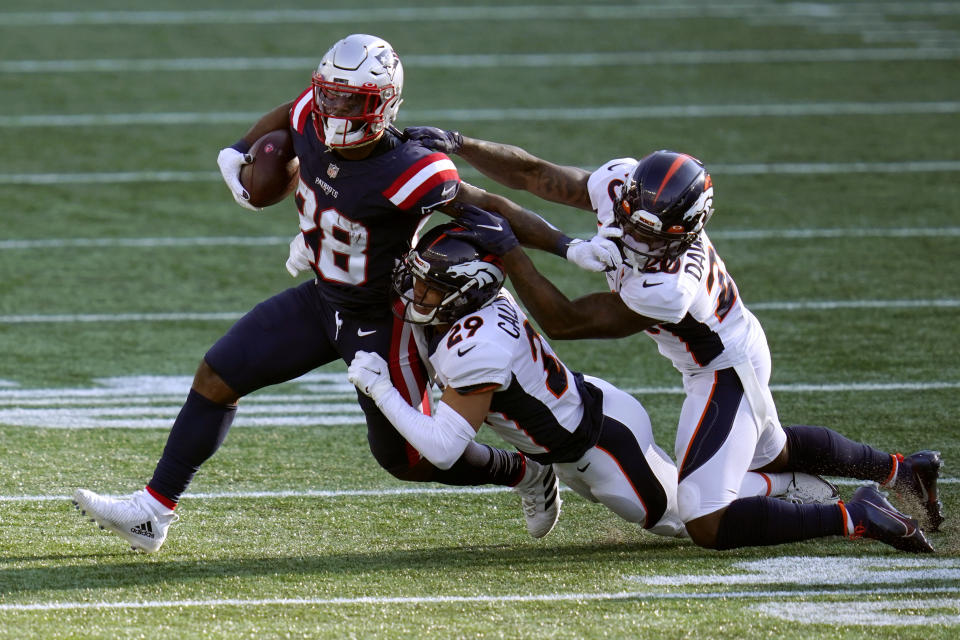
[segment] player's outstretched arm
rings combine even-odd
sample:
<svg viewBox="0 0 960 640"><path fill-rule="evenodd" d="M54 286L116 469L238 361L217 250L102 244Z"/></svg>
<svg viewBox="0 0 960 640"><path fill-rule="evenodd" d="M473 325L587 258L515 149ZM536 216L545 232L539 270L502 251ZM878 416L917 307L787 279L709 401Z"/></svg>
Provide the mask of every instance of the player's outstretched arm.
<svg viewBox="0 0 960 640"><path fill-rule="evenodd" d="M537 214L524 208L505 197L485 191L467 183L461 183L458 193L452 202L453 206L445 209L450 215L457 216L461 213L457 205L470 205L498 214L507 220L517 239L524 245L553 253L566 258L566 246L572 239Z"/></svg>
<svg viewBox="0 0 960 640"><path fill-rule="evenodd" d="M558 165L540 158L517 146L504 144L463 136L458 132L429 127L409 127L404 132L408 137L418 141L425 146L450 154L455 153L464 159L486 176L507 187L527 191L547 200L592 211L587 185L590 173L577 167Z"/></svg>
<svg viewBox="0 0 960 640"><path fill-rule="evenodd" d="M488 412L494 389L471 395L462 395L452 388L446 388L433 416L423 414L409 405L402 397L391 382L386 361L379 354L358 351L348 368L348 379L363 393L372 398L378 407L397 430L422 456L439 469L449 469L462 455L475 436Z"/></svg>
<svg viewBox="0 0 960 640"><path fill-rule="evenodd" d="M538 215L501 196L487 192L462 182L461 187L453 203L445 208L445 212L463 219L465 207L476 207L484 211L494 212L506 220L512 234L524 245L552 253L568 260L589 271L599 272L618 267L622 259L619 249L610 239L599 235L587 241L572 238L550 224Z"/></svg>
<svg viewBox="0 0 960 640"><path fill-rule="evenodd" d="M517 295L548 337L553 339L614 338L624 337L640 332L654 325L658 321L638 314L629 308L616 293L606 292L589 294L572 301L539 272L521 247L516 247L501 257Z"/></svg>

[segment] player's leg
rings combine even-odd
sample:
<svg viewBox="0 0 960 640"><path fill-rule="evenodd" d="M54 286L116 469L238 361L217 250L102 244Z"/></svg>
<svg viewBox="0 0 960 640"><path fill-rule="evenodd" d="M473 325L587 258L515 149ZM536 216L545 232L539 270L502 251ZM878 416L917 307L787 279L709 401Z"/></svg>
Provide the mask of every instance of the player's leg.
<svg viewBox="0 0 960 640"><path fill-rule="evenodd" d="M784 472L774 473L770 472L748 471L744 477L737 497L741 498L757 496L773 497L801 504L815 503L819 504L839 502L840 494L838 487L822 477L817 475L800 472Z"/></svg>
<svg viewBox="0 0 960 640"><path fill-rule="evenodd" d="M294 378L338 356L325 335L323 324L316 315L316 289L311 281L262 302L242 318L209 350L198 368L191 390L172 427L162 455L146 488L125 499L108 498L80 489L73 496L78 507L89 514L101 524L125 537L136 547L153 552L162 545L175 507L198 469L222 444L233 421L239 397L259 388Z"/></svg>
<svg viewBox="0 0 960 640"><path fill-rule="evenodd" d="M923 509L930 529L937 530L943 520L942 505L938 497L937 481L942 463L940 453L936 451L921 451L909 456L896 453L889 453L852 440L828 428L818 426L794 425L785 428L788 443L780 456L766 468L773 470L795 470L813 474L847 477L873 481L911 499Z"/></svg>
<svg viewBox="0 0 960 640"><path fill-rule="evenodd" d="M677 511L676 488L677 479L676 468L668 456L654 441L649 418L641 403L631 396L602 380L587 376L586 380L603 391L604 425L599 441L577 461L554 465L561 480L587 499L600 502L625 520L636 523L657 534L671 536L683 535L683 526Z"/></svg>
<svg viewBox="0 0 960 640"><path fill-rule="evenodd" d="M736 493L748 468L761 467L776 458L786 442L786 435L777 423L762 426L744 395L741 380L733 370L717 371L707 391L704 376L691 376L687 381L688 396L681 413L677 455L680 460L678 496L681 514L691 538L700 546L718 549L772 545L834 535L853 537L864 536L880 540L900 549L917 552L932 550L914 522L890 507L879 494L860 491L846 504L795 504L767 497L736 498Z"/></svg>

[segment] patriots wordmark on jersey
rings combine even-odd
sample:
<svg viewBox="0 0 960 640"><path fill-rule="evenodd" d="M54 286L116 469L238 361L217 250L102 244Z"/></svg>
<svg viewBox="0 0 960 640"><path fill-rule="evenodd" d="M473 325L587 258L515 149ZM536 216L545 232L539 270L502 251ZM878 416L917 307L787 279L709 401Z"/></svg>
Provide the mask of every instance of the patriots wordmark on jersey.
<svg viewBox="0 0 960 640"><path fill-rule="evenodd" d="M313 91L308 89L297 99L291 112L290 124L296 152L300 159L300 178L295 192L301 231L314 259L312 263L320 285L329 300L346 308L361 310L375 304L386 309L391 273L397 260L415 243L416 235L433 209L457 196L460 180L455 165L445 154L429 150L417 144L404 142L389 130L385 131L373 155L361 160L346 160L326 147L313 116Z"/></svg>
<svg viewBox="0 0 960 640"><path fill-rule="evenodd" d="M701 231L699 239L676 260L658 263L639 271L627 265L606 274L609 286L619 294L624 303L638 314L661 321L646 332L657 342L660 352L671 360L678 370L689 373L727 368L747 359L747 353L761 342L765 346L765 339L759 322L741 301L736 285L706 233ZM591 174L588 183L590 197L600 224L611 224L614 219L613 207L622 186L637 164L633 158L621 158L610 161Z"/></svg>

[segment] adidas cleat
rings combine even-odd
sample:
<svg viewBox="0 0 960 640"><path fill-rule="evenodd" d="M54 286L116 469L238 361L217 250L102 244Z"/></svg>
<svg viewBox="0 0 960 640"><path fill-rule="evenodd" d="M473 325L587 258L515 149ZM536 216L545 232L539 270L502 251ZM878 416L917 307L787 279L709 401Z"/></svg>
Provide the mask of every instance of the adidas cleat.
<svg viewBox="0 0 960 640"><path fill-rule="evenodd" d="M942 504L939 499L937 484L942 463L942 457L939 451L924 450L905 457L900 454L896 454L899 464L896 478L891 487L899 495L919 501L926 513L927 527L930 531L937 531L944 520L942 512Z"/></svg>
<svg viewBox="0 0 960 640"><path fill-rule="evenodd" d="M786 491L780 498L786 501L798 504L836 504L840 498L840 493L837 487L820 476L803 473L794 472Z"/></svg>
<svg viewBox="0 0 960 640"><path fill-rule="evenodd" d="M558 520L562 501L559 496L559 483L552 465L543 465L527 458L527 469L524 477L514 488L521 497L521 505L526 521L527 530L533 538L541 538L547 535L553 528Z"/></svg>
<svg viewBox="0 0 960 640"><path fill-rule="evenodd" d="M179 516L173 511L162 506L148 494L146 490L141 490L126 498L115 498L103 496L87 490L79 489L74 492L72 503L83 515L88 516L91 522L97 523L101 529L108 529L125 539L134 550L140 549L148 553L156 552L163 545L170 525L179 520Z"/></svg>
<svg viewBox="0 0 960 640"><path fill-rule="evenodd" d="M934 551L916 521L912 518L894 508L876 488L868 485L859 488L845 506L846 510L854 524L854 532L848 536L852 539L868 538L880 541L904 551L916 553L929 553Z"/></svg>

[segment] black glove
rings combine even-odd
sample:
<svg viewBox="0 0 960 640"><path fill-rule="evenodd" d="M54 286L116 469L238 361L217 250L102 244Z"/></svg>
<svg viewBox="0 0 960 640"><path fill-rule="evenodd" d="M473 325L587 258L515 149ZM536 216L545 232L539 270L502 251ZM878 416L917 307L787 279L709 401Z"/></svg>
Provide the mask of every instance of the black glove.
<svg viewBox="0 0 960 640"><path fill-rule="evenodd" d="M461 238L494 255L501 256L518 246L519 242L507 220L500 215L486 211L473 205L454 202L451 207L457 215L454 221L466 230L462 232L452 231L447 235Z"/></svg>
<svg viewBox="0 0 960 640"><path fill-rule="evenodd" d="M439 151L448 154L457 154L462 147L463 141L462 135L458 132L445 130L436 127L424 126L419 127L409 127L403 130L403 135L408 139L418 142L425 147Z"/></svg>

